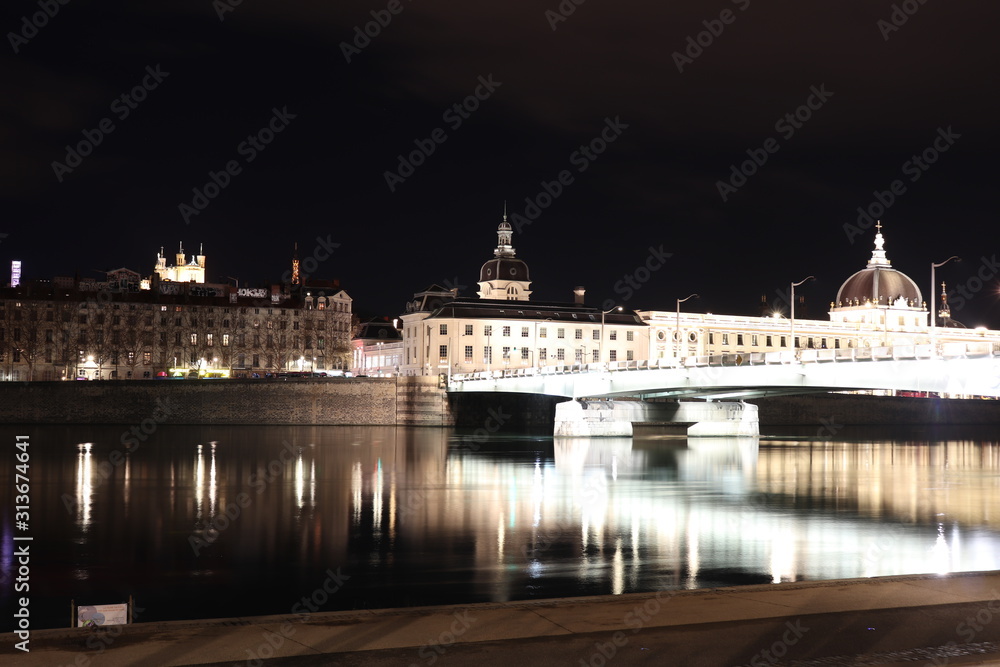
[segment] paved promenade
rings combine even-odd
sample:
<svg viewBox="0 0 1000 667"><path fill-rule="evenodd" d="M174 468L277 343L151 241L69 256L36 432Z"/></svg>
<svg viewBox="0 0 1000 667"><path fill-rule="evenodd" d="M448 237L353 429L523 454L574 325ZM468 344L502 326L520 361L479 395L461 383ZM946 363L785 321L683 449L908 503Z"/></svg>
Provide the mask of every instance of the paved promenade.
<svg viewBox="0 0 1000 667"><path fill-rule="evenodd" d="M202 621L141 623L115 630L60 629L31 632L29 654L14 650L15 635L1 635L0 662L6 665L42 666L201 665L293 665L406 666L459 665L527 667L534 664L583 666L628 665L827 667L833 665L1000 665L1000 572L930 575L755 586L537 601L339 612Z"/></svg>

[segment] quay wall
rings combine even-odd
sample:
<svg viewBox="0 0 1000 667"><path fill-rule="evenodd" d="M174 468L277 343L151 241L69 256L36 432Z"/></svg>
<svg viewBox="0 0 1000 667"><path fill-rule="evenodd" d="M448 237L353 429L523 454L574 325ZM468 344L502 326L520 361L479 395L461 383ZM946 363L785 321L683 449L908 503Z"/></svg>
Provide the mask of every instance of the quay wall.
<svg viewBox="0 0 1000 667"><path fill-rule="evenodd" d="M257 380L198 380L63 382L0 382L0 423L19 424L93 423L98 424L134 424L148 418L180 424L343 425L375 425L416 424L428 416L420 409L400 411L400 393L410 388L417 395L425 378L339 378L326 380L261 381ZM443 422L438 409L434 415L436 425ZM417 380L404 383L396 380Z"/></svg>
<svg viewBox="0 0 1000 667"><path fill-rule="evenodd" d="M558 397L511 394L447 394L435 377L300 379L284 381L239 380L161 381L137 380L86 382L0 382L0 424L134 424L157 414L172 424L335 425L405 425L456 426L462 429L484 428L488 431L552 430ZM773 428L805 426L825 430L825 436L842 427L904 425L917 429L929 425L1000 426L1000 401L871 396L843 394L810 394L758 398L746 401L758 406L762 433Z"/></svg>
<svg viewBox="0 0 1000 667"><path fill-rule="evenodd" d="M1000 425L1000 400L954 399L880 396L830 393L754 398L746 401L758 405L760 427L787 426L813 426L830 431L843 426L883 426L902 425L917 428L922 427L956 425L979 426Z"/></svg>

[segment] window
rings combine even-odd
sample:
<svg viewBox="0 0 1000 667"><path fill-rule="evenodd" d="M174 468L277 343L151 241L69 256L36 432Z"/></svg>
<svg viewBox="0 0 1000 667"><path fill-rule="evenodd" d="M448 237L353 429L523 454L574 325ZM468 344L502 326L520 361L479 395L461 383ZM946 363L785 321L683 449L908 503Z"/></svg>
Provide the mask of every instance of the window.
<svg viewBox="0 0 1000 667"><path fill-rule="evenodd" d="M473 358L473 345L465 345L464 348L464 360L467 362L472 362Z"/></svg>
<svg viewBox="0 0 1000 667"><path fill-rule="evenodd" d="M557 360L561 361L565 360L565 352L564 348L558 348L556 352L556 356Z"/></svg>
<svg viewBox="0 0 1000 667"><path fill-rule="evenodd" d="M566 338L565 337L565 332L564 328L557 328L557 338L562 339Z"/></svg>
<svg viewBox="0 0 1000 667"><path fill-rule="evenodd" d="M728 345L729 343L729 334L727 333L723 333L722 336L722 345Z"/></svg>
<svg viewBox="0 0 1000 667"><path fill-rule="evenodd" d="M546 338L547 336L547 328L542 326L539 330L539 338Z"/></svg>
<svg viewBox="0 0 1000 667"><path fill-rule="evenodd" d="M595 348L592 352L592 362L596 363L600 361L600 350Z"/></svg>
<svg viewBox="0 0 1000 667"><path fill-rule="evenodd" d="M511 333L511 327L508 325L504 325L502 328L502 335L505 337L509 337Z"/></svg>
<svg viewBox="0 0 1000 667"><path fill-rule="evenodd" d="M492 325L485 325L484 328L484 335L489 336L493 335L492 334Z"/></svg>
<svg viewBox="0 0 1000 667"><path fill-rule="evenodd" d="M835 349L839 349L841 347L839 338L835 339L834 340L834 347Z"/></svg>
<svg viewBox="0 0 1000 667"><path fill-rule="evenodd" d="M530 349L526 347L522 347L521 350L521 359L524 360L528 360L529 358Z"/></svg>
<svg viewBox="0 0 1000 667"><path fill-rule="evenodd" d="M626 340L630 342L634 342L634 331L630 330L626 332Z"/></svg>
<svg viewBox="0 0 1000 667"><path fill-rule="evenodd" d="M469 336L473 335L473 325L471 324L466 324L464 327L464 335ZM471 351L470 354L471 356Z"/></svg>
<svg viewBox="0 0 1000 667"><path fill-rule="evenodd" d="M574 357L576 363L582 363L584 355L585 350L581 348L576 348Z"/></svg>
<svg viewBox="0 0 1000 667"><path fill-rule="evenodd" d="M715 341L714 338L714 334L713 332L709 332L708 337L708 341L709 345L713 345Z"/></svg>
<svg viewBox="0 0 1000 667"><path fill-rule="evenodd" d="M147 366L151 364L151 352L143 352L142 361L143 365L147 365Z"/></svg>
<svg viewBox="0 0 1000 667"><path fill-rule="evenodd" d="M744 339L743 334L737 334L736 339L736 344L741 347L744 343Z"/></svg>
<svg viewBox="0 0 1000 667"><path fill-rule="evenodd" d="M780 347L786 347L787 345L786 337L781 335L780 340Z"/></svg>
<svg viewBox="0 0 1000 667"><path fill-rule="evenodd" d="M634 360L634 352L631 350L627 350L626 352L627 358L626 356L627 361L631 361Z"/></svg>
<svg viewBox="0 0 1000 667"><path fill-rule="evenodd" d="M592 332L592 339L595 340L600 340L600 330L595 328Z"/></svg>
<svg viewBox="0 0 1000 667"><path fill-rule="evenodd" d="M611 341L617 340L617 331L615 330L611 330L609 334L609 340L613 340Z"/></svg>
<svg viewBox="0 0 1000 667"><path fill-rule="evenodd" d="M582 340L583 338L583 333L582 329L575 329L574 339L578 340Z"/></svg>
<svg viewBox="0 0 1000 667"><path fill-rule="evenodd" d="M448 353L448 346L445 344L439 346L439 359L447 359Z"/></svg>
<svg viewBox="0 0 1000 667"><path fill-rule="evenodd" d="M613 362L618 360L617 359L617 351L615 350L610 350L609 353L609 360Z"/></svg>
<svg viewBox="0 0 1000 667"><path fill-rule="evenodd" d="M258 367L260 366L259 359L259 354L253 354L252 357L252 366L254 367Z"/></svg>
<svg viewBox="0 0 1000 667"><path fill-rule="evenodd" d="M529 327L522 327L521 332L521 337L524 338L528 338L529 336Z"/></svg>
<svg viewBox="0 0 1000 667"><path fill-rule="evenodd" d="M223 334L222 337L222 347L226 347L230 346L230 334Z"/></svg>
<svg viewBox="0 0 1000 667"><path fill-rule="evenodd" d="M488 364L492 363L492 350L491 346L484 346L484 350L483 355L484 363Z"/></svg>
<svg viewBox="0 0 1000 667"><path fill-rule="evenodd" d="M325 336L317 336L316 343L316 347L321 350L325 349ZM284 335L281 339L284 340Z"/></svg>
<svg viewBox="0 0 1000 667"><path fill-rule="evenodd" d="M542 362L547 360L547 348L543 348L538 351L539 357L539 361Z"/></svg>
<svg viewBox="0 0 1000 667"><path fill-rule="evenodd" d="M772 345L772 336L768 334L765 338L765 346L767 347L771 347Z"/></svg>
<svg viewBox="0 0 1000 667"><path fill-rule="evenodd" d="M751 337L751 346L755 346L754 347L758 346L758 335L756 334L752 334Z"/></svg>
<svg viewBox="0 0 1000 667"><path fill-rule="evenodd" d="M443 323L439 325L439 334L442 335L447 335L448 331L447 330L447 324Z"/></svg>
<svg viewBox="0 0 1000 667"><path fill-rule="evenodd" d="M293 330L299 330L300 326L300 325L299 321L294 321L293 324Z"/></svg>
<svg viewBox="0 0 1000 667"><path fill-rule="evenodd" d="M510 353L511 348L508 346L503 346L502 349L502 358L505 360L509 359Z"/></svg>

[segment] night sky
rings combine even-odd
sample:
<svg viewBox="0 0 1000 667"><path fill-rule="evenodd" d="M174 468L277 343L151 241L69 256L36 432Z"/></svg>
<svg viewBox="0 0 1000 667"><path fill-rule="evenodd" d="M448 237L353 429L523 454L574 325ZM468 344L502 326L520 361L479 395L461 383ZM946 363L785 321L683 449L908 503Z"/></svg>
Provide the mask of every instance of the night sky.
<svg viewBox="0 0 1000 667"><path fill-rule="evenodd" d="M677 298L700 293L684 310L756 315L762 294L781 307L790 282L817 277L796 290L810 301L810 316L822 318L841 283L870 258L875 229L857 218L897 181L894 199L880 215L892 266L912 276L927 299L931 263L962 256L937 272L956 292L954 316L967 324L1000 328L996 219L1000 47L998 2L925 0L765 3L761 0L653 3L555 0L490 3L377 0L320 3L207 0L113 2L13 0L4 5L0 131L0 262L22 259L26 280L62 275L101 278L101 271L126 266L148 276L162 245L171 260L180 240L189 254L204 244L210 282L237 277L244 286L282 279L297 241L301 258L316 258L316 278L339 278L361 315L398 315L413 292L438 282L475 295L479 266L492 255L505 201L515 226L514 247L531 268L535 300L570 301L574 285L587 287L587 303L673 311Z"/></svg>

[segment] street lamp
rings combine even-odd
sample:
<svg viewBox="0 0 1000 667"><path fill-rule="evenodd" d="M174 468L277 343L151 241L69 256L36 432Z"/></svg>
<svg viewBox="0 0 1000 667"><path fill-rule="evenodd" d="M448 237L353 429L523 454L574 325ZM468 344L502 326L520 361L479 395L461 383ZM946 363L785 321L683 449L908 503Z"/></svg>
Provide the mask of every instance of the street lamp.
<svg viewBox="0 0 1000 667"><path fill-rule="evenodd" d="M675 358L680 358L680 342L681 344L680 335L680 304L692 298L700 298L699 294L692 294L684 298L676 300L676 321L675 344Z"/></svg>
<svg viewBox="0 0 1000 667"><path fill-rule="evenodd" d="M605 315L613 311L620 312L623 310L623 306L616 306L604 311L602 311L601 328L600 334L601 338L599 346L600 363L604 363L603 352L603 346L605 335Z"/></svg>
<svg viewBox="0 0 1000 667"><path fill-rule="evenodd" d="M931 263L931 290L928 296L928 303L930 310L930 339L932 346L932 353L936 355L935 326L936 328L936 302L935 291L936 287L935 274L935 269L943 266L952 260L956 260L961 262L961 258L956 256L952 256L942 262L938 263Z"/></svg>
<svg viewBox="0 0 1000 667"><path fill-rule="evenodd" d="M794 330L795 304L795 287L815 278L811 275L806 278L798 282L791 283L790 298L791 296L790 315L790 343L794 356L796 349Z"/></svg>

